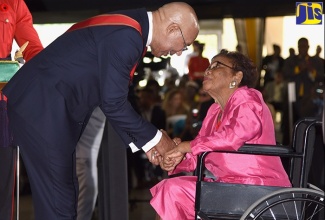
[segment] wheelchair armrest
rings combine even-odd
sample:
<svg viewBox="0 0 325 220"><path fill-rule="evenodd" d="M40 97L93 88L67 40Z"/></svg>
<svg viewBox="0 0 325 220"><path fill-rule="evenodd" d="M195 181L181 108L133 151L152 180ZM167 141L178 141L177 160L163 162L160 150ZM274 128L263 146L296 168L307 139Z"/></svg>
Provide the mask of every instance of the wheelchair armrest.
<svg viewBox="0 0 325 220"><path fill-rule="evenodd" d="M243 146L238 149L238 151L224 150L218 150L206 152L201 153L198 157L197 166L195 171L195 175L198 176L198 181L202 181L204 176L205 162L205 157L210 153L223 153L242 154L263 155L275 156L288 157L296 156L297 155L293 149L292 147L285 146L277 144L277 145L252 144L244 144Z"/></svg>
<svg viewBox="0 0 325 220"><path fill-rule="evenodd" d="M283 155L289 154L289 155L294 152L292 148L287 146L279 145L272 145L254 144L244 144L243 146L238 149L238 152L253 154L274 155Z"/></svg>

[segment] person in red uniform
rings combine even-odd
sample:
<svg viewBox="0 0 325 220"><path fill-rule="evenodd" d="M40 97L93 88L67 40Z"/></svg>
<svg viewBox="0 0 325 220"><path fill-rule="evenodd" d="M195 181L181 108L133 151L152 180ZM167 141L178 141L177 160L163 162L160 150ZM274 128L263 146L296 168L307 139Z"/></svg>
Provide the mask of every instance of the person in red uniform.
<svg viewBox="0 0 325 220"><path fill-rule="evenodd" d="M0 22L3 23L0 27L0 33L5 33L0 35L0 59L10 59L10 53L12 49L13 38L20 47L28 41L29 42L23 54L25 61L28 61L39 52L43 49L41 42L37 33L33 26L32 16L27 6L23 0L0 0Z"/></svg>
<svg viewBox="0 0 325 220"><path fill-rule="evenodd" d="M209 59L205 58L202 54L204 49L204 44L200 43L198 47L198 55L190 58L188 66L189 72L189 79L195 81L201 85L202 83L205 70L209 67L210 64Z"/></svg>
<svg viewBox="0 0 325 220"><path fill-rule="evenodd" d="M19 47L23 47L24 43L26 47L22 53L23 60L28 61L43 49L41 42L37 33L33 26L32 16L27 6L23 0L0 0L0 60L12 60L11 54L13 41L14 39ZM15 166L16 155L15 148L8 146L0 146L0 174L1 178L0 183L0 216L1 220L9 220L13 219L14 190ZM0 73L1 75L1 68Z"/></svg>

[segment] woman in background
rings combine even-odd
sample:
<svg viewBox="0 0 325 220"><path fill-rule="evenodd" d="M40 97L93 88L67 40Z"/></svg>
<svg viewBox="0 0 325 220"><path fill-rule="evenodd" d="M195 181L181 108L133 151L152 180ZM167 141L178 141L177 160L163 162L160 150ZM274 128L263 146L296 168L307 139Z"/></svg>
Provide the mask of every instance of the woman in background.
<svg viewBox="0 0 325 220"><path fill-rule="evenodd" d="M182 132L185 126L185 121L189 111L189 107L186 102L185 98L181 90L177 89L173 89L168 92L167 93L165 98L163 102L163 110L165 111L167 120L167 131L168 135L172 137L176 137L180 135Z"/></svg>

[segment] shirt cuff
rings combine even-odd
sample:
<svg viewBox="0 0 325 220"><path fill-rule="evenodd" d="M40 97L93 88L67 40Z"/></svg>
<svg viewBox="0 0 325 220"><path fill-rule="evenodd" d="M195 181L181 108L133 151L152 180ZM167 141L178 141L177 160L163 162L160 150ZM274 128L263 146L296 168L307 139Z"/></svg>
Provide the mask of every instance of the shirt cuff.
<svg viewBox="0 0 325 220"><path fill-rule="evenodd" d="M160 140L162 136L162 132L159 130L157 130L157 132L154 138L152 139L143 146L142 149L144 152L148 152L150 150L159 143ZM133 153L138 151L139 150L141 149L137 148L133 142L132 141L129 145Z"/></svg>

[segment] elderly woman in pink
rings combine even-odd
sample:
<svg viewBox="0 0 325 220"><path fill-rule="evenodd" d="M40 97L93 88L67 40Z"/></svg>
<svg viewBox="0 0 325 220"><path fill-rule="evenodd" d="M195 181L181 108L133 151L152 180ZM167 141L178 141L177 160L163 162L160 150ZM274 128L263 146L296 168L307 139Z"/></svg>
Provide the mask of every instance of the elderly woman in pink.
<svg viewBox="0 0 325 220"><path fill-rule="evenodd" d="M179 145L164 156L161 166L172 174L185 171L191 171L195 170L197 155L205 151L220 149L237 151L244 143L259 144L275 144L274 126L271 114L262 97L261 93L253 88L257 82L258 74L256 67L247 57L238 52L230 52L223 50L212 59L211 64L205 72L203 84L203 89L216 101L209 109L200 131L194 140L187 142L182 142L178 139L174 139ZM291 187L290 182L279 157L231 154L214 153L207 156L206 167L217 178L208 181L275 186ZM169 220L182 219L194 219L194 208L196 176L181 176L163 180L151 189L152 198L150 203L157 212L157 219Z"/></svg>

